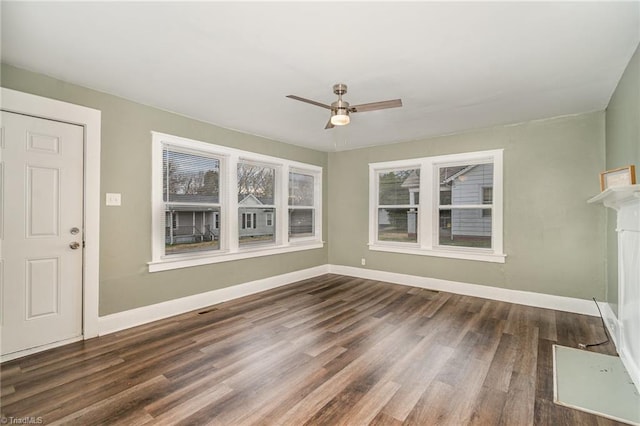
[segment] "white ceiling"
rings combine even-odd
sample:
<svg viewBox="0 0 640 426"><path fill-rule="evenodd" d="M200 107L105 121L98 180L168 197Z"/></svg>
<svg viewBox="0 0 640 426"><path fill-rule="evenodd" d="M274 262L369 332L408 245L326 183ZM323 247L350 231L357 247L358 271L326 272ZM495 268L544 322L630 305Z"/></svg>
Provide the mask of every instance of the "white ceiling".
<svg viewBox="0 0 640 426"><path fill-rule="evenodd" d="M469 2L312 2L299 3L161 2L105 2L39 3L2 1L2 62L225 127L285 142L326 151L393 143L508 123L604 109L640 39L640 2ZM328 110L285 98L289 93L330 104L335 98L331 85L340 82L350 86L345 99L353 105L402 97L404 107L353 115L349 126L324 131Z"/></svg>

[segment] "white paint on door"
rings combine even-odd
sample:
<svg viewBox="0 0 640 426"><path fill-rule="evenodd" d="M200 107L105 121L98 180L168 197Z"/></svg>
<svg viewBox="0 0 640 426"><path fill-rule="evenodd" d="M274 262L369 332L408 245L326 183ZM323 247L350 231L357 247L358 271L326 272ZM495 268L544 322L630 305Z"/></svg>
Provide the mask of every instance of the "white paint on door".
<svg viewBox="0 0 640 426"><path fill-rule="evenodd" d="M1 206L0 233L0 300L2 308L2 322L1 351L2 355L74 338L82 335L82 232L72 235L71 228L83 229L83 157L84 127L2 111L2 127L4 143L0 156L0 200ZM70 247L76 243L77 249Z"/></svg>

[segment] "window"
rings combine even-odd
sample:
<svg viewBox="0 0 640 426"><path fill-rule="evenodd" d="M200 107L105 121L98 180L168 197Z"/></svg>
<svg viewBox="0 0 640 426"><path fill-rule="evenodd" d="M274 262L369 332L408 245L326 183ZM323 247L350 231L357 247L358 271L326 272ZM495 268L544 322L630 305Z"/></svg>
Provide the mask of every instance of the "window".
<svg viewBox="0 0 640 426"><path fill-rule="evenodd" d="M369 248L375 250L504 263L505 256L502 251L502 150L488 151L370 164L370 225Z"/></svg>
<svg viewBox="0 0 640 426"><path fill-rule="evenodd" d="M201 252L219 249L219 239L212 226L214 212L218 212L220 208L219 197L219 172L220 160L214 157L203 155L198 155L173 148L165 147L162 152L163 162L163 198L165 214L165 254L172 254Z"/></svg>
<svg viewBox="0 0 640 426"><path fill-rule="evenodd" d="M152 223L153 231L151 272L322 247L321 233L321 167L152 132Z"/></svg>
<svg viewBox="0 0 640 426"><path fill-rule="evenodd" d="M306 173L302 171L291 171L289 174L289 185L288 210L289 222L288 233L290 240L300 240L306 238L313 238L317 237L315 221L317 216L317 200L321 196L316 193L318 188L317 175Z"/></svg>
<svg viewBox="0 0 640 426"><path fill-rule="evenodd" d="M266 215L273 216L276 211L275 200L276 169L272 166L245 162L241 162L237 166L238 211L241 216L242 225L238 235L240 247L251 244L275 244L276 240L275 228L266 226Z"/></svg>
<svg viewBox="0 0 640 426"><path fill-rule="evenodd" d="M256 227L256 213L251 213L243 212L245 213L241 213L242 217L242 224L241 229L255 229Z"/></svg>
<svg viewBox="0 0 640 426"><path fill-rule="evenodd" d="M377 172L378 183L377 228L378 241L404 242L417 242L418 216L418 205L416 196L419 192L419 181L420 169L414 169L389 170Z"/></svg>
<svg viewBox="0 0 640 426"><path fill-rule="evenodd" d="M493 202L493 187L489 186L491 187L483 187L482 190L482 204L492 206ZM482 213L483 213L483 217L491 217L491 208L483 208Z"/></svg>
<svg viewBox="0 0 640 426"><path fill-rule="evenodd" d="M438 197L440 201L438 208L439 212L438 245L474 248L492 248L491 214L485 216L485 212L491 212L491 200L488 204L484 198L485 190L492 190L493 174L493 163L484 163L482 164L464 164L438 167L436 174L439 180L438 191L449 195Z"/></svg>
<svg viewBox="0 0 640 426"><path fill-rule="evenodd" d="M176 213L177 212L170 212L166 213L169 215L168 221L170 220L172 225L171 228L175 230L177 229L178 225L178 217Z"/></svg>

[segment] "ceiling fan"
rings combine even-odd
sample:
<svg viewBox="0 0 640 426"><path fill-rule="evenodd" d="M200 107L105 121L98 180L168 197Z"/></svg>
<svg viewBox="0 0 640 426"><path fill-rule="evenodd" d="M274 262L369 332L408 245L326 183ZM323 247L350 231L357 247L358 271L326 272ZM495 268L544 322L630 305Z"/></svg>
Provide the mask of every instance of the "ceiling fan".
<svg viewBox="0 0 640 426"><path fill-rule="evenodd" d="M365 112L390 108L401 107L402 103L401 99L397 99L363 104L351 106L348 102L342 99L342 95L347 92L347 84L338 83L333 86L333 92L338 96L338 100L329 105L294 95L287 95L286 97L328 109L331 111L331 116L324 129L330 129L336 126L347 125L350 121L349 113Z"/></svg>

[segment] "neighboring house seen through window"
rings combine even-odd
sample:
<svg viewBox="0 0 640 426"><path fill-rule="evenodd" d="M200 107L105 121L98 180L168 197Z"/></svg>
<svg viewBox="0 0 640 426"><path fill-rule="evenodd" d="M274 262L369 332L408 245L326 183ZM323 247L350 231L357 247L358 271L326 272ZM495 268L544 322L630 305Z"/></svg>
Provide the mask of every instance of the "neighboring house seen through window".
<svg viewBox="0 0 640 426"><path fill-rule="evenodd" d="M242 162L237 165L238 210L243 222L238 235L240 246L252 244L275 244L275 231L273 227L267 227L265 217L269 214L273 215L276 211L275 198L276 171L274 167L258 164Z"/></svg>
<svg viewBox="0 0 640 426"><path fill-rule="evenodd" d="M370 164L370 232L369 243L370 249L375 250L504 263L504 256L502 245L502 150L495 150Z"/></svg>
<svg viewBox="0 0 640 426"><path fill-rule="evenodd" d="M321 167L153 132L152 196L153 200L153 259L149 264L150 272L322 247L321 215L322 171Z"/></svg>

